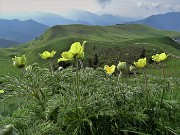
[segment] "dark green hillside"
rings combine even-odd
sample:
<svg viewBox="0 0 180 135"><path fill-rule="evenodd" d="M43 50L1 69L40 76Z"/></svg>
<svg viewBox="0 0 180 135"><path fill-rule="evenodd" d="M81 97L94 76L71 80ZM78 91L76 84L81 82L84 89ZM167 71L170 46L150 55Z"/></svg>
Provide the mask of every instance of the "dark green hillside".
<svg viewBox="0 0 180 135"><path fill-rule="evenodd" d="M82 43L85 39L87 42L85 52L85 58L84 62L86 66L87 65L94 61L95 54L98 58L98 63L93 67L102 66L105 64L116 64L120 61L127 61L130 65L142 55L143 51L145 51L145 54L148 58L149 62L151 62L150 59L151 55L158 53L165 52L171 55L169 60L174 62L178 64L179 59L178 59L180 52L179 44L171 38L179 38L180 33L176 32L168 31L163 31L152 28L144 25L130 24L124 24L126 25L104 26L96 26L78 25L74 25L54 26L50 28L42 35L38 38L26 44L19 45L16 49L7 49L2 57L7 57L11 59L14 55L20 55L25 53L28 59L28 64L33 64L31 63L37 62L44 66L47 66L48 62L44 60L42 60L38 54L46 50L49 51L56 50L54 51L58 51L53 59L53 65L58 66L57 60L60 56L62 52L68 50L71 44L76 41L80 41ZM172 71L175 71L179 65L177 65ZM173 74L178 76L177 72ZM3 63L7 63L4 60ZM171 69L169 72L171 75ZM5 72L2 73L5 74Z"/></svg>
<svg viewBox="0 0 180 135"><path fill-rule="evenodd" d="M12 41L0 38L0 48L6 48L18 45L19 44L21 44L15 41Z"/></svg>

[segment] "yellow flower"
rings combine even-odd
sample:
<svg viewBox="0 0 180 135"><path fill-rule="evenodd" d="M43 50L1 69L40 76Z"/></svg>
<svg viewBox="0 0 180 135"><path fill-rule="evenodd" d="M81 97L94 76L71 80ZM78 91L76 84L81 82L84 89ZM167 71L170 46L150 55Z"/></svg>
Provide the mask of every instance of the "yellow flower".
<svg viewBox="0 0 180 135"><path fill-rule="evenodd" d="M167 60L168 55L164 54L166 53L161 53L160 56L159 56L161 61L165 60L166 58Z"/></svg>
<svg viewBox="0 0 180 135"><path fill-rule="evenodd" d="M0 94L4 93L4 90L0 90Z"/></svg>
<svg viewBox="0 0 180 135"><path fill-rule="evenodd" d="M58 59L58 62L72 60L75 58L82 59L84 58L84 49L86 41L84 41L82 45L78 42L73 43L71 46L69 51L64 52L61 54L62 58Z"/></svg>
<svg viewBox="0 0 180 135"><path fill-rule="evenodd" d="M134 62L134 65L138 68L142 68L146 66L146 56L145 58L139 59L138 62Z"/></svg>
<svg viewBox="0 0 180 135"><path fill-rule="evenodd" d="M160 62L161 61L159 56L161 55L157 54L152 56L152 60L157 61L155 62Z"/></svg>
<svg viewBox="0 0 180 135"><path fill-rule="evenodd" d="M104 71L105 70L107 74L111 74L115 71L115 67L117 66L113 65L110 67L107 65L105 65L104 67Z"/></svg>
<svg viewBox="0 0 180 135"><path fill-rule="evenodd" d="M12 58L13 62L13 65L17 67L18 68L22 68L26 65L27 61L25 55L20 56L22 57L16 57L15 55L15 58Z"/></svg>
<svg viewBox="0 0 180 135"><path fill-rule="evenodd" d="M68 51L64 52L61 54L62 58L58 59L58 62L64 61L73 60L74 58L74 56L72 52Z"/></svg>
<svg viewBox="0 0 180 135"><path fill-rule="evenodd" d="M126 62L120 62L120 60L118 66L117 64L117 69L120 71L125 71L127 69L127 65Z"/></svg>
<svg viewBox="0 0 180 135"><path fill-rule="evenodd" d="M56 53L56 51L52 51L51 53L47 51L45 51L41 54L38 55L40 55L42 59L48 59L54 57L54 56Z"/></svg>
<svg viewBox="0 0 180 135"><path fill-rule="evenodd" d="M168 55L164 54L166 53L160 53L162 54L157 54L152 56L152 60L156 61L154 62L159 62L164 60L167 59Z"/></svg>

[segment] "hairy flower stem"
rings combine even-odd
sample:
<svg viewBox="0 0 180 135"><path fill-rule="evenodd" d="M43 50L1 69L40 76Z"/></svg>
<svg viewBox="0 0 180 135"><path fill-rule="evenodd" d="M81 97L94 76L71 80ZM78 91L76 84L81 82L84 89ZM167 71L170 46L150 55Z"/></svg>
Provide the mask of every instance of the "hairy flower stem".
<svg viewBox="0 0 180 135"><path fill-rule="evenodd" d="M162 73L162 78L165 78L164 70L164 66L162 62L159 63L161 63Z"/></svg>
<svg viewBox="0 0 180 135"><path fill-rule="evenodd" d="M165 90L164 88L161 95L160 104L160 109L162 106L162 104L165 92ZM164 71L164 66L162 62L159 63L161 63L162 73L162 78L164 79L165 78Z"/></svg>
<svg viewBox="0 0 180 135"><path fill-rule="evenodd" d="M148 109L149 101L149 89L147 87L147 78L146 73L144 68L143 67L143 72L145 81L146 95L146 106Z"/></svg>
<svg viewBox="0 0 180 135"><path fill-rule="evenodd" d="M121 70L118 76L117 85L119 84L119 80L120 82L122 77L123 72Z"/></svg>
<svg viewBox="0 0 180 135"><path fill-rule="evenodd" d="M22 68L21 69L21 70L24 76L26 75L26 71L24 67Z"/></svg>
<svg viewBox="0 0 180 135"><path fill-rule="evenodd" d="M79 87L79 72L77 71L79 71L78 67L79 69L78 61L77 57L75 60L76 66L76 80L77 92L78 104L80 104L81 96L80 90Z"/></svg>
<svg viewBox="0 0 180 135"><path fill-rule="evenodd" d="M53 65L51 59L49 59L49 63L51 70L52 74L54 72Z"/></svg>

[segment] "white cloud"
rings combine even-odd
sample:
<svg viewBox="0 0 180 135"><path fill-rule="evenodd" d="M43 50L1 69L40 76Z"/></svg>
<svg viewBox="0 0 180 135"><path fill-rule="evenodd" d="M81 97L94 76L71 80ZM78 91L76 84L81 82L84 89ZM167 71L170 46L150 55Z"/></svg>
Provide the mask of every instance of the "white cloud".
<svg viewBox="0 0 180 135"><path fill-rule="evenodd" d="M157 8L155 9L159 9L161 5L160 4L160 3L155 2L157 3L151 2L146 2L140 1L137 3L137 7L146 9L147 10Z"/></svg>
<svg viewBox="0 0 180 135"><path fill-rule="evenodd" d="M160 3L152 3L151 6L156 8L160 8Z"/></svg>
<svg viewBox="0 0 180 135"><path fill-rule="evenodd" d="M164 8L169 11L176 11L174 12L180 11L180 5L165 5Z"/></svg>
<svg viewBox="0 0 180 135"><path fill-rule="evenodd" d="M101 8L105 8L106 6L107 5L111 3L111 0L96 0L98 4Z"/></svg>

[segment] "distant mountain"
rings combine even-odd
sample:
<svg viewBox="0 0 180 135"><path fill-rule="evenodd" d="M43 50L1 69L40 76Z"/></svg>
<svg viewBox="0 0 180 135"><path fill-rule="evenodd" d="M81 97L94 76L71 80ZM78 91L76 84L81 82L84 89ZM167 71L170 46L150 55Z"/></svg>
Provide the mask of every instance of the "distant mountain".
<svg viewBox="0 0 180 135"><path fill-rule="evenodd" d="M15 41L20 43L24 43L32 40L41 35L48 27L48 26L39 23L32 20L21 21L17 19L11 20L0 19L0 38L8 40Z"/></svg>
<svg viewBox="0 0 180 135"><path fill-rule="evenodd" d="M51 13L42 12L38 12L35 14L28 17L38 22L49 26L60 25L78 24L93 25L113 25L122 23L126 21L131 21L134 19L130 18L118 16L116 16L109 14L97 15L97 14L86 11L74 10L74 11L70 13L70 14L66 16L67 15L62 16L57 14Z"/></svg>
<svg viewBox="0 0 180 135"><path fill-rule="evenodd" d="M12 41L4 39L1 39L0 37L0 48L6 48L18 45L19 44L21 44L15 41Z"/></svg>
<svg viewBox="0 0 180 135"><path fill-rule="evenodd" d="M94 13L87 11L73 10L73 11L65 16L67 18L73 20L81 20L85 22L87 22L92 25L111 25L120 24L128 21L132 21L135 20L135 19L127 17L115 16L111 14L108 14L98 15Z"/></svg>
<svg viewBox="0 0 180 135"><path fill-rule="evenodd" d="M74 21L69 19L67 19L63 17L60 15L52 13L40 12L36 12L38 13L31 15L33 16L30 16L28 17L40 23L50 26L58 25L62 25L77 24L88 24L88 23L81 20Z"/></svg>
<svg viewBox="0 0 180 135"><path fill-rule="evenodd" d="M27 13L15 14L4 16L1 17L11 19L27 20L31 19L40 23L44 24L48 26L61 25L77 24L94 25L110 25L121 24L125 22L134 21L138 19L136 18L124 17L116 15L108 14L103 14L101 15L97 14L87 11L76 10L72 10L71 12L58 14L45 12L37 12Z"/></svg>
<svg viewBox="0 0 180 135"><path fill-rule="evenodd" d="M170 13L155 15L150 16L144 19L145 20L140 20L132 22L129 23L132 24L144 24L158 29L167 30L180 31L180 12L170 12Z"/></svg>

